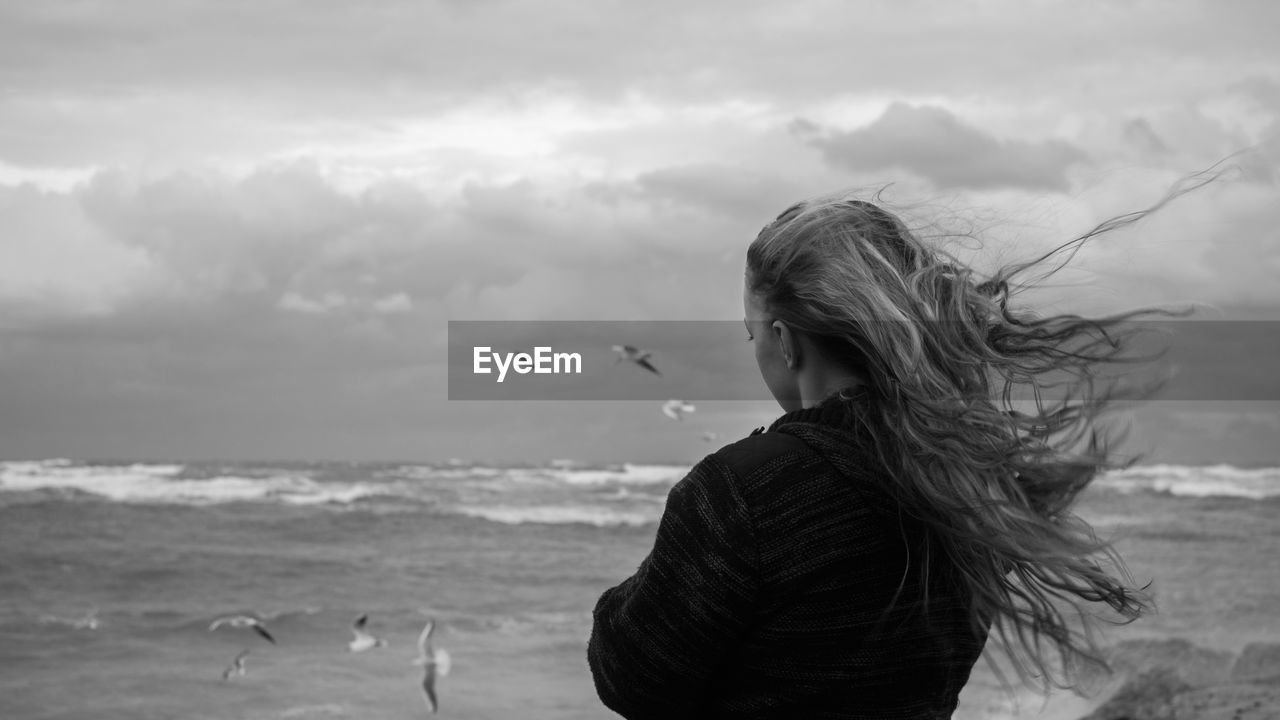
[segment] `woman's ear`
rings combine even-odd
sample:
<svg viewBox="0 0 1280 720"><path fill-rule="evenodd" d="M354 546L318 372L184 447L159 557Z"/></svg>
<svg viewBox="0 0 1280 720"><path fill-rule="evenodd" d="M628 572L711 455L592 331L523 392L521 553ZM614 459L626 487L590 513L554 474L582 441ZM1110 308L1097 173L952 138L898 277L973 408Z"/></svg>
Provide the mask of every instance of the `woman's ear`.
<svg viewBox="0 0 1280 720"><path fill-rule="evenodd" d="M775 320L771 325L771 330L777 336L784 361L788 369L793 370L798 368L800 361L800 344L797 336L782 320Z"/></svg>

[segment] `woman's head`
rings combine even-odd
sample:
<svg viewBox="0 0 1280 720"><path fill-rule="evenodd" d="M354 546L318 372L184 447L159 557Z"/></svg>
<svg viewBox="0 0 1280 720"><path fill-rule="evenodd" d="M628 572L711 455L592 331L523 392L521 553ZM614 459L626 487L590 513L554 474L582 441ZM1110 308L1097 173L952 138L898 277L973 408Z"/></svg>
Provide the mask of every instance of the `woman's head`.
<svg viewBox="0 0 1280 720"><path fill-rule="evenodd" d="M987 389L980 367L962 363L982 338L981 317L992 310L991 296L968 284L969 272L960 272L937 252L925 246L900 219L870 202L834 195L793 205L760 232L748 249L744 304L756 336L772 327L771 343L756 343L756 355L766 382L785 409L792 409L778 393L796 382L781 370L778 358L779 325L815 348L821 357L864 380L876 393L887 395L911 373L923 390L949 397Z"/></svg>

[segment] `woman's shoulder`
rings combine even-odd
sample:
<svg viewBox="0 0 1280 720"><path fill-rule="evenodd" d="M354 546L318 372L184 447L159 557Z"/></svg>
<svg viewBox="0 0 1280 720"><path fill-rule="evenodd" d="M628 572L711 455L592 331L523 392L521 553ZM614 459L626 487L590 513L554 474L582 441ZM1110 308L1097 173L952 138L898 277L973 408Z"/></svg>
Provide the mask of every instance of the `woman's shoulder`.
<svg viewBox="0 0 1280 720"><path fill-rule="evenodd" d="M737 478L746 479L764 471L774 472L782 470L794 462L800 462L815 455L815 451L801 439L786 432L776 431L764 432L762 428L742 439L724 446L711 456L725 465Z"/></svg>

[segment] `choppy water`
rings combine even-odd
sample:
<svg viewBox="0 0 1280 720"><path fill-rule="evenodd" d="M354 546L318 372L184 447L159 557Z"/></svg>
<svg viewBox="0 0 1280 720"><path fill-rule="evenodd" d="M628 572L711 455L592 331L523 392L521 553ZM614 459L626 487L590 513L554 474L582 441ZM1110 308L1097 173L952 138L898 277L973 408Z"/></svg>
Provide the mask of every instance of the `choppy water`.
<svg viewBox="0 0 1280 720"><path fill-rule="evenodd" d="M439 621L436 642L453 656L452 673L439 681L442 718L613 718L596 700L584 656L591 609L600 592L630 574L647 552L668 490L688 466L634 465L589 466L566 462L517 466L338 464L100 464L50 460L0 463L0 718L412 718L427 714L418 689L414 641L428 616ZM1136 577L1154 579L1162 612L1114 633L1111 637L1185 637L1201 645L1234 650L1250 640L1280 640L1280 532L1273 518L1280 507L1280 470L1149 465L1103 478L1086 494L1080 512L1118 542ZM1041 707L1026 696L1010 697L979 667L956 718L1033 717ZM261 616L280 644L272 646L246 629L207 630L212 619L235 612ZM362 654L347 652L351 621L362 613L390 646ZM1066 693L1052 698L1042 717L1075 717L1090 701ZM247 675L224 683L221 671L247 647Z"/></svg>

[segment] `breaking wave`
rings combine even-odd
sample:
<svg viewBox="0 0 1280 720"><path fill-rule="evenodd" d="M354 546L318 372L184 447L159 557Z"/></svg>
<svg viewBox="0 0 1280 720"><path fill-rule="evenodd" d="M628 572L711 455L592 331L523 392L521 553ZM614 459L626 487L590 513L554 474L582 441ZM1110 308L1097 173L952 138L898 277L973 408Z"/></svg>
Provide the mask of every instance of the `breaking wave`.
<svg viewBox="0 0 1280 720"><path fill-rule="evenodd" d="M600 527L630 526L637 527L657 521L661 512L625 511L587 505L544 506L477 506L455 508L459 514L505 524L585 524Z"/></svg>
<svg viewBox="0 0 1280 720"><path fill-rule="evenodd" d="M182 475L187 466L175 464L80 465L61 460L53 461L0 463L0 491L77 491L119 502L192 505L255 501L272 501L294 504L347 503L381 493L377 487L364 483L320 483L304 475L273 475L265 477L250 477L219 475L211 477L188 477Z"/></svg>
<svg viewBox="0 0 1280 720"><path fill-rule="evenodd" d="M642 526L659 521L669 488L685 476L688 466L663 464L588 465L562 460L540 465L501 466L490 464L353 465L344 463L280 465L173 463L82 463L65 459L0 463L0 505L52 499L72 502L85 499L141 504L214 505L228 503L263 503L374 511L384 506L413 511L417 509L505 524L581 524L599 527ZM1280 468L1243 469L1227 465L1202 466L1148 465L1102 475L1094 486L1104 492L1155 494L1180 498L1226 497L1262 501L1280 496Z"/></svg>
<svg viewBox="0 0 1280 720"><path fill-rule="evenodd" d="M1166 465L1161 464L1135 467L1110 473L1100 478L1100 485L1120 492L1133 493L1144 492L1186 497L1234 497L1258 500L1280 496L1280 468L1241 469L1230 465L1192 466Z"/></svg>

